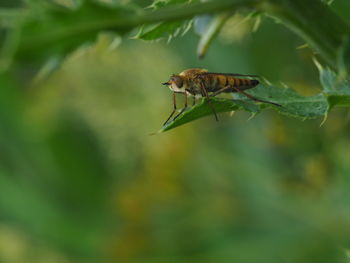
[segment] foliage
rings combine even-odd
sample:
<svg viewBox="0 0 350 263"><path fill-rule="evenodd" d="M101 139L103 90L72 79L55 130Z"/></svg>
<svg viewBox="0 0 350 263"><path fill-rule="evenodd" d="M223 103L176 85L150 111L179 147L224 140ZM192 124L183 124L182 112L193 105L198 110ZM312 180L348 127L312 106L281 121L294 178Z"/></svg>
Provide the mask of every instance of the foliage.
<svg viewBox="0 0 350 263"><path fill-rule="evenodd" d="M108 1L89 0L18 0L1 2L0 11L0 246L0 262L128 262L262 262L347 262L349 258L350 215L349 210L350 138L347 108L350 102L349 81L349 29L350 5L348 0L323 1L319 0L220 0L203 1L163 0ZM243 111L229 119L228 114L219 114L220 122L216 123L208 100L202 99L160 130L178 129L155 136L148 136L170 113L169 91L159 85L171 74L198 64L213 71L258 74L272 80L273 85L261 79L261 84L248 92L259 98L278 103L283 107L254 102L238 93L232 98L213 97L211 103L218 112ZM224 35L232 29L243 32L242 42L224 43ZM307 49L298 50L294 48L306 42ZM188 124L194 120L211 115L208 119ZM204 58L200 62L195 55L197 42L197 55ZM255 117L247 123L248 114Z"/></svg>
<svg viewBox="0 0 350 263"><path fill-rule="evenodd" d="M34 69L54 57L59 61L75 49L94 40L100 32L107 31L122 36L139 26L140 30L136 37L145 40L154 40L164 37L169 38L186 33L191 26L194 18L198 20L196 26L202 37L199 43L199 57L204 56L209 46L229 17L236 12L248 10L248 20L254 12L264 13L280 21L303 38L318 54L319 58L340 74L336 84L334 78L323 93L314 97L320 102L315 104L313 97L303 98L288 89L280 90L274 87L260 87L258 93L263 97L268 97L279 102L284 106L278 111L293 116L305 118L325 115L334 106L347 100L346 95L343 90L338 90L339 84L343 87L347 86L347 78L348 66L350 27L326 5L317 0L304 1L280 0L261 1L243 0L230 1L226 0L200 2L183 0L156 0L146 9L135 6L109 4L96 1L83 1L79 5L74 2L65 6L52 4L41 5L39 9L37 3L28 2L26 7L19 5L14 15L9 18L4 11L3 20L4 39L2 48L2 70L11 70L13 64L17 69L30 63ZM206 20L195 18L209 11L218 15ZM313 15L308 10L314 13L322 14L323 19L309 19ZM191 114L187 111L186 120L191 121ZM199 106L190 112L201 110ZM205 114L195 114L196 118ZM303 106L299 105L302 99ZM229 111L231 106L224 110Z"/></svg>

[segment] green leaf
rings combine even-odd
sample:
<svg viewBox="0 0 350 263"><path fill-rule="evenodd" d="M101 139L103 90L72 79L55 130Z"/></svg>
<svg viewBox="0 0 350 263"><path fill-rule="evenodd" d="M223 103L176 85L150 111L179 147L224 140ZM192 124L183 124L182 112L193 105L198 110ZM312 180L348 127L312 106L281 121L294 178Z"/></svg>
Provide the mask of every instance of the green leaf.
<svg viewBox="0 0 350 263"><path fill-rule="evenodd" d="M164 22L159 23L155 25L146 28L142 28L135 38L146 40L154 40L166 37L170 38L175 37L179 35L183 35L190 29L192 24L192 20L186 20L186 21Z"/></svg>
<svg viewBox="0 0 350 263"><path fill-rule="evenodd" d="M201 19L200 17L196 26L200 28L196 30L198 32L202 31L200 40L198 44L197 51L197 56L202 59L207 52L207 51L210 45L215 38L216 37L227 20L232 14L231 12L227 12L225 13L219 14L213 17L210 21L206 26L204 30L200 27L204 27L203 23L207 22L207 21L206 17L205 17Z"/></svg>
<svg viewBox="0 0 350 263"><path fill-rule="evenodd" d="M213 114L211 106L209 104L207 99L202 99L200 103L189 109L182 114L174 121L170 122L164 126L162 128L159 132L164 132L194 120ZM218 98L211 98L210 101L211 105L215 108L216 113L232 111L243 110L253 113L258 113L260 110L258 106L253 103L243 101L226 99Z"/></svg>
<svg viewBox="0 0 350 263"><path fill-rule="evenodd" d="M200 35L200 40L198 44L197 51L197 55L199 58L203 58L207 52L209 47L229 18L234 15L234 11L232 9L231 11L220 13L214 16L214 15L209 16L207 15L197 17L195 21L195 32ZM256 31L259 25L260 21L259 16L260 18L260 13L254 10L250 12L242 19L233 26L237 27L253 18L256 19L255 25L252 31Z"/></svg>
<svg viewBox="0 0 350 263"><path fill-rule="evenodd" d="M18 62L41 62L52 56L62 56L86 43L93 42L101 31L110 31L121 35L126 33L132 28L122 22L127 17L135 13L134 10L121 7L109 7L90 2L86 2L77 9L72 10L64 8L57 8L39 9L31 13L18 22L18 26L20 29L20 37L14 57Z"/></svg>
<svg viewBox="0 0 350 263"><path fill-rule="evenodd" d="M330 109L337 105L340 106L350 106L350 83L348 79L340 74L337 76L333 71L328 68L323 68L316 60L315 63L318 68L320 73L320 81L324 91L326 97L327 97Z"/></svg>
<svg viewBox="0 0 350 263"><path fill-rule="evenodd" d="M179 35L183 35L190 29L192 24L192 20L181 20L177 21L161 22L154 25L145 26L141 28L139 33L134 37L138 39L149 40L155 40L166 37L170 39ZM155 0L149 8L156 9L160 8L177 4L185 4L191 1L188 0Z"/></svg>
<svg viewBox="0 0 350 263"><path fill-rule="evenodd" d="M217 113L231 111L244 110L256 114L265 108L273 108L282 114L294 117L305 119L320 117L324 116L328 113L329 105L327 99L322 93L314 96L304 96L300 95L293 90L287 87L283 88L259 85L259 86L246 92L258 98L277 103L281 105L280 107L264 103L256 103L242 94L236 94L237 99L233 99L211 98L211 103ZM207 99L203 99L200 104L190 108L175 120L170 122L163 127L159 132L164 132L189 122L205 116L212 115L213 113Z"/></svg>
<svg viewBox="0 0 350 263"><path fill-rule="evenodd" d="M322 93L317 95L311 96L303 96L299 94L292 89L286 86L284 88L280 88L272 86L261 85L246 92L260 99L273 102L282 105L282 107L273 107L282 114L294 117L298 117L304 119L320 117L325 115L328 111L328 106L327 99ZM243 100L251 100L243 95L237 93L237 97ZM261 104L261 108L266 107L263 105L270 105L268 104Z"/></svg>
<svg viewBox="0 0 350 263"><path fill-rule="evenodd" d="M197 15L213 12L220 12L244 6L252 5L256 0L220 0L220 5L215 1L200 3L196 0L158 0L153 3L153 10L143 10L133 5L112 5L102 4L103 1L81 1L75 0L68 1L62 6L43 1L26 0L26 8L13 11L9 14L6 10L0 14L0 18L6 20L6 26L12 32L6 32L6 40L2 41L0 53L1 71L5 70L14 64L20 68L29 66L34 73L40 65L52 56L64 58L68 53L87 43L93 42L101 31L110 31L119 35L123 35L135 28L144 25L157 25L150 28L143 29L142 34L146 34L145 38L150 39L167 34L171 37L177 34L186 32L190 27L192 18ZM174 25L174 21L187 21L180 24Z"/></svg>

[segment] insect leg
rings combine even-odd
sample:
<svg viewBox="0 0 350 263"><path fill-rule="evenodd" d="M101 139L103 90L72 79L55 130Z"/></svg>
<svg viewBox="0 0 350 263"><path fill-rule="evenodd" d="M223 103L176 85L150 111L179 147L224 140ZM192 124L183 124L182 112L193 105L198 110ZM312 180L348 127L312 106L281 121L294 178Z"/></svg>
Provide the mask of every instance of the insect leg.
<svg viewBox="0 0 350 263"><path fill-rule="evenodd" d="M210 97L213 97L225 91L226 90L231 88L231 86L226 86L223 88L218 90L210 95Z"/></svg>
<svg viewBox="0 0 350 263"><path fill-rule="evenodd" d="M167 124L170 119L174 114L176 110L176 95L174 91L173 96L173 106L174 106L173 110L170 115L164 123L163 126Z"/></svg>
<svg viewBox="0 0 350 263"><path fill-rule="evenodd" d="M255 101L260 102L271 104L277 106L282 107L282 105L272 102L260 99L257 98L251 95L236 87L232 86L232 88L236 90L238 92Z"/></svg>
<svg viewBox="0 0 350 263"><path fill-rule="evenodd" d="M187 93L183 93L185 97L185 103L184 107L173 119L173 121L179 117L187 108L188 106Z"/></svg>
<svg viewBox="0 0 350 263"><path fill-rule="evenodd" d="M196 98L194 94L193 99L192 108L196 103Z"/></svg>
<svg viewBox="0 0 350 263"><path fill-rule="evenodd" d="M207 91L204 86L202 82L200 86L202 90L202 92L207 99L208 99L208 103L212 110L215 117L216 121L218 121L218 119L215 109L211 103L211 101Z"/></svg>

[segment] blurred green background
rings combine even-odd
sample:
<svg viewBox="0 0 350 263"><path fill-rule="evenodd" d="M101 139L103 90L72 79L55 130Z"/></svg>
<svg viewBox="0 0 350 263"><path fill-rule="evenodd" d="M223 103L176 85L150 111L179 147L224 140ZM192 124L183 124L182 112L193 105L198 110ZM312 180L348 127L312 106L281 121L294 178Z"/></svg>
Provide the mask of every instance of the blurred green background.
<svg viewBox="0 0 350 263"><path fill-rule="evenodd" d="M321 127L322 119L304 121L282 116L270 109L250 119L249 113L219 114L220 122L211 117L204 118L162 134L148 135L158 130L172 109L171 92L160 84L168 79L170 75L192 67L206 68L215 72L231 72L262 75L275 84L284 82L306 96L320 92L318 73L312 61L312 52L308 49L296 49L304 42L282 26L265 19L258 31L253 34L251 22L244 23L234 29L227 24L210 48L204 60L198 60L195 52L198 39L192 31L185 36L171 41L149 42L125 38L112 49L110 36L101 34L96 43L73 52L53 75L46 79L35 83L25 82L8 75L1 78L0 89L0 263L32 263L111 262L139 263L187 262L222 263L269 262L314 263L349 262L350 246L350 128L348 110L335 108ZM331 6L347 20L350 16L350 8L346 0L338 0ZM237 15L231 18L232 23L241 18Z"/></svg>

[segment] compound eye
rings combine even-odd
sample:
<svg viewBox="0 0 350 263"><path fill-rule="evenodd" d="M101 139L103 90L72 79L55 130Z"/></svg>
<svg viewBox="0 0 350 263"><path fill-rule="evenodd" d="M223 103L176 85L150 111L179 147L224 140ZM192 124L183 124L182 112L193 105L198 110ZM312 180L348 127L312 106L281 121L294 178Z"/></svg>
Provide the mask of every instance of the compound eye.
<svg viewBox="0 0 350 263"><path fill-rule="evenodd" d="M181 77L177 76L172 76L172 80L176 85L179 89L180 88L183 86L183 81Z"/></svg>

